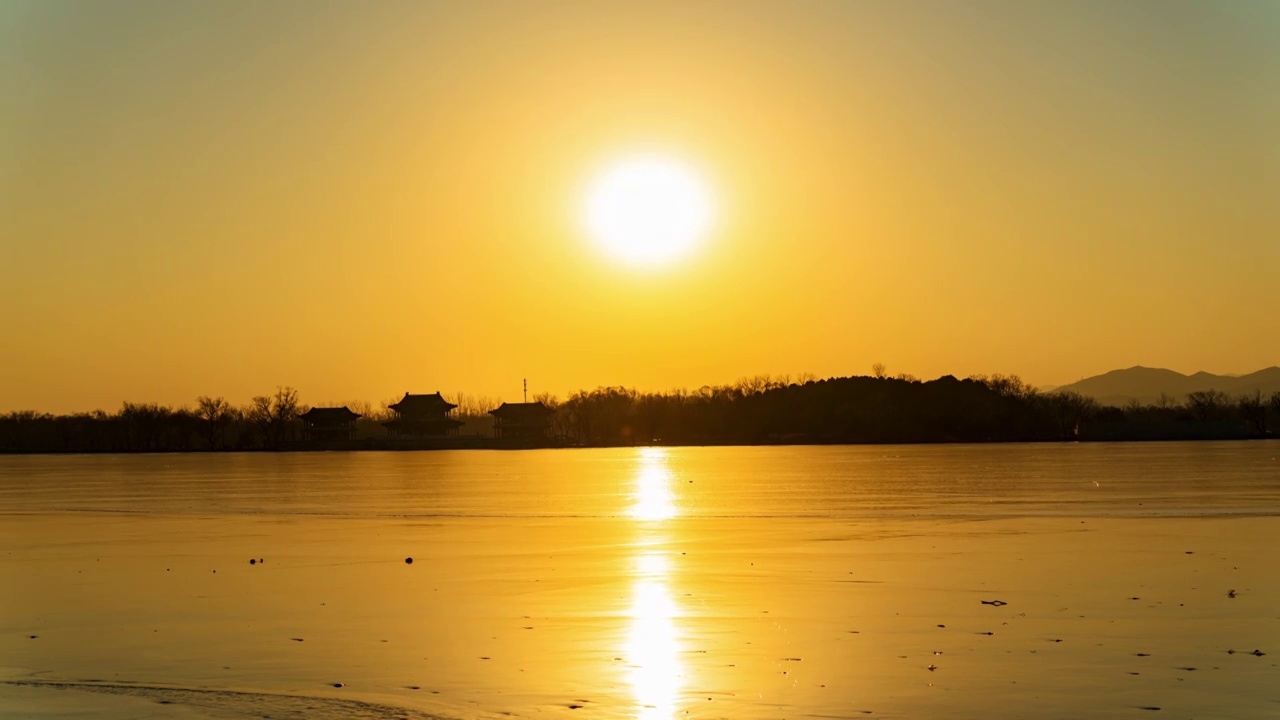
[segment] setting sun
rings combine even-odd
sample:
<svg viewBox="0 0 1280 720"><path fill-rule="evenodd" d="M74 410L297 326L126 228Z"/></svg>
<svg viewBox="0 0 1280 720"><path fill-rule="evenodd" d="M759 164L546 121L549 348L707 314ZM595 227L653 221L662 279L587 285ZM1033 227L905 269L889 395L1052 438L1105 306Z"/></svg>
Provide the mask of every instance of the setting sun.
<svg viewBox="0 0 1280 720"><path fill-rule="evenodd" d="M704 239L712 218L712 203L704 185L695 173L685 165L670 159L658 157L643 157L620 161L594 180L588 192L585 205L585 224L590 235L610 256L632 265L649 266L665 264L688 254Z"/></svg>
<svg viewBox="0 0 1280 720"><path fill-rule="evenodd" d="M800 718L1280 718L1280 572L1280 321L1272 314L1280 263L1280 0L525 1L0 0L0 621L0 718L438 718L666 720Z"/></svg>

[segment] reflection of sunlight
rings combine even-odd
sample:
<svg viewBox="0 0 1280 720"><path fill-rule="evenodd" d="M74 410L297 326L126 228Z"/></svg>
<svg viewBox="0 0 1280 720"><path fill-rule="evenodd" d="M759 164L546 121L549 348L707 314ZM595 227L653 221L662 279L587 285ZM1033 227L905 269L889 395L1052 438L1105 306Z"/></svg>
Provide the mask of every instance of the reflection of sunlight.
<svg viewBox="0 0 1280 720"><path fill-rule="evenodd" d="M663 578L669 573L670 565L670 561L665 555L652 552L648 552L639 556L637 560L637 567L638 575L642 577L652 578L654 577Z"/></svg>
<svg viewBox="0 0 1280 720"><path fill-rule="evenodd" d="M674 619L678 611L665 582L670 569L667 558L661 554L647 553L637 558L638 577L633 587L630 634L626 652L632 670L629 678L639 710L637 717L643 720L669 720L674 716L682 672Z"/></svg>
<svg viewBox="0 0 1280 720"><path fill-rule="evenodd" d="M629 511L630 516L636 520L655 521L670 519L676 515L674 496L670 488L672 477L666 465L666 452L660 449L648 448L640 452L640 466L636 481L635 501Z"/></svg>
<svg viewBox="0 0 1280 720"><path fill-rule="evenodd" d="M675 622L679 610L668 587L671 577L671 562L667 553L654 549L668 543L669 526L650 523L671 519L677 515L672 474L668 468L666 450L647 448L640 451L632 506L629 510L630 518L645 523L638 526L642 535L638 538L628 640L625 651L630 669L629 679L638 709L636 717L642 720L671 720L675 715L683 671Z"/></svg>

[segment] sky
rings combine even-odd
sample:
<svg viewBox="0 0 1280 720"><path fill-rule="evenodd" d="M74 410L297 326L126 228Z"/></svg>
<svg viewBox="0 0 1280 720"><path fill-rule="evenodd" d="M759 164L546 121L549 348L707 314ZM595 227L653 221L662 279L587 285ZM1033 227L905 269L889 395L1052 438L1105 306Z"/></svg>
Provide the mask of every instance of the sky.
<svg viewBox="0 0 1280 720"><path fill-rule="evenodd" d="M873 362L924 378L1007 372L1049 386L1136 364L1186 371L1248 372L1280 362L1280 2L1252 1L515 3L0 0L0 410L116 410L124 400L182 405L208 394L240 403L288 384L310 405L442 390L519 400L524 377L533 393L619 385L655 390L723 383L754 374L868 375ZM640 267L607 255L582 221L591 181L625 157L667 157L696 173L714 204L714 219L700 245L675 263Z"/></svg>

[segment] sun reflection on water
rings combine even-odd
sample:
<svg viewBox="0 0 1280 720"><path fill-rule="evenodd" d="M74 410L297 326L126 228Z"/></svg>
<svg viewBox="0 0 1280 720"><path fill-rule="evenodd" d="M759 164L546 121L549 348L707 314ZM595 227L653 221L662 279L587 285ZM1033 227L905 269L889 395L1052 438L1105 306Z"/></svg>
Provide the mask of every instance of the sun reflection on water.
<svg viewBox="0 0 1280 720"><path fill-rule="evenodd" d="M671 487L672 476L666 464L667 456L666 451L658 448L646 448L640 452L640 465L636 479L634 501L628 512L633 519L645 521L658 521L670 519L676 515L676 508Z"/></svg>
<svg viewBox="0 0 1280 720"><path fill-rule="evenodd" d="M639 709L636 717L644 720L670 720L675 713L682 672L679 657L679 646L674 619L677 614L677 607L667 586L669 564L666 557L658 554L646 553L638 557L637 577L632 590L630 631L626 651L631 671L628 677Z"/></svg>
<svg viewBox="0 0 1280 720"><path fill-rule="evenodd" d="M673 518L677 513L666 450L646 449L640 452L640 465L636 476L634 502L629 511L630 518L639 522L640 535L636 543L635 569L629 613L630 625L625 652L630 670L628 678L638 709L635 716L641 720L670 720L675 716L684 671L680 658L680 642L676 625L679 609L669 586L672 579L671 557L661 547L670 543L668 524L656 522Z"/></svg>

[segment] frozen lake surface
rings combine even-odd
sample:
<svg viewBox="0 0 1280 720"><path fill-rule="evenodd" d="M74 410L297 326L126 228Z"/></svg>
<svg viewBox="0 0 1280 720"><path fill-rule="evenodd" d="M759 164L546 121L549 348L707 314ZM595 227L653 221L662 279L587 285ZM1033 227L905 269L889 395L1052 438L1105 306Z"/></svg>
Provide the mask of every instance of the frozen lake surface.
<svg viewBox="0 0 1280 720"><path fill-rule="evenodd" d="M1280 711L1280 442L806 447L109 456L0 456L0 718L572 718L1121 717L1276 718Z"/></svg>

